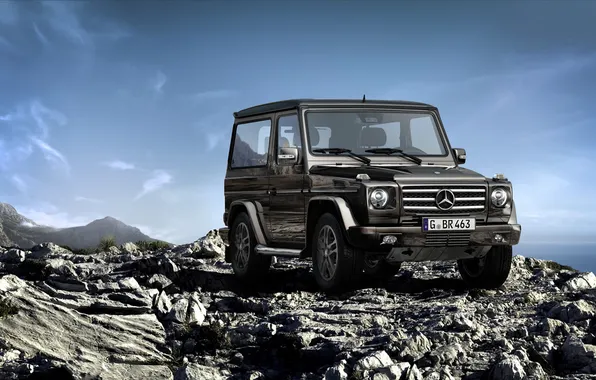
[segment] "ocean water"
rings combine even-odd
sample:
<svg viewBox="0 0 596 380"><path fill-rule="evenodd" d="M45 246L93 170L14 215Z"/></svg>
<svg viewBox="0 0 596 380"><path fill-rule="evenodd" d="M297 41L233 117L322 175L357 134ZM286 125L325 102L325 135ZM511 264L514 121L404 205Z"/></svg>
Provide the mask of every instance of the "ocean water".
<svg viewBox="0 0 596 380"><path fill-rule="evenodd" d="M596 275L596 244L569 244L531 243L521 243L513 247L513 251L514 255L522 255L522 256L555 261L558 263L570 266L582 272L594 272Z"/></svg>

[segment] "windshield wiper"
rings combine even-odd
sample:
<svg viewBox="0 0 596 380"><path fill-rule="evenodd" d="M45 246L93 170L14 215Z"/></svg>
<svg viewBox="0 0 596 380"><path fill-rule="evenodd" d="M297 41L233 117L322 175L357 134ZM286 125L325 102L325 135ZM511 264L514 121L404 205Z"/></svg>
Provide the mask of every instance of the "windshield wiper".
<svg viewBox="0 0 596 380"><path fill-rule="evenodd" d="M373 149L369 149L365 151L370 153L377 154L384 154L391 155L397 153L398 153L405 158L419 165L423 162L422 161L421 159L417 157L403 152L403 150L395 148L375 148Z"/></svg>
<svg viewBox="0 0 596 380"><path fill-rule="evenodd" d="M317 148L312 150L313 152L322 153L329 153L339 155L339 154L346 153L353 158L362 162L366 164L366 165L370 165L371 160L368 158L364 156L354 153L349 149L343 148Z"/></svg>

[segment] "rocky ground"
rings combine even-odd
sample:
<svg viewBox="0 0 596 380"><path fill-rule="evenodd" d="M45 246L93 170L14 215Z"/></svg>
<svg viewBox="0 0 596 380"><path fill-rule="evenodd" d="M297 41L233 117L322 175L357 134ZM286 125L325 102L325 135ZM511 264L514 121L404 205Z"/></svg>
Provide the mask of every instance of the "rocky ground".
<svg viewBox="0 0 596 380"><path fill-rule="evenodd" d="M467 290L452 263L405 264L401 272L385 287L362 283L359 290L333 297L317 292L307 261L279 260L263 286L248 288L235 281L229 264L222 261L223 244L215 231L196 242L156 252L140 252L132 243L94 255L77 255L50 243L36 246L30 251L0 248L0 379L377 379L582 379L596 373L596 277L591 273L579 273L551 262L516 256L510 279L497 291Z"/></svg>

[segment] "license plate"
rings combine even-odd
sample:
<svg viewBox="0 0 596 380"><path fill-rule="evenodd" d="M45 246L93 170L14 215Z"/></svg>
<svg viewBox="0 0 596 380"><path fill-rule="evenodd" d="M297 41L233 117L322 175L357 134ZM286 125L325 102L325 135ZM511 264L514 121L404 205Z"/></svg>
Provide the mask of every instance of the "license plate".
<svg viewBox="0 0 596 380"><path fill-rule="evenodd" d="M423 218L422 223L422 231L460 231L475 230L475 224L476 220L473 218Z"/></svg>

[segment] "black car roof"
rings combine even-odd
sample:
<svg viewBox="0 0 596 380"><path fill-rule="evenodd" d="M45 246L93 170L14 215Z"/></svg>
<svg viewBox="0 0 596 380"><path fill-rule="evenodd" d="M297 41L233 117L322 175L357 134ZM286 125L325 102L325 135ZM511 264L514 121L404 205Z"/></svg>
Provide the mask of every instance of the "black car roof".
<svg viewBox="0 0 596 380"><path fill-rule="evenodd" d="M263 104L247 108L234 113L235 118L242 118L295 109L301 106L318 105L343 106L341 105L351 106L364 104L368 106L372 105L387 106L395 106L430 109L435 109L436 107L429 104L411 101L391 100L383 100L343 99L290 99Z"/></svg>

